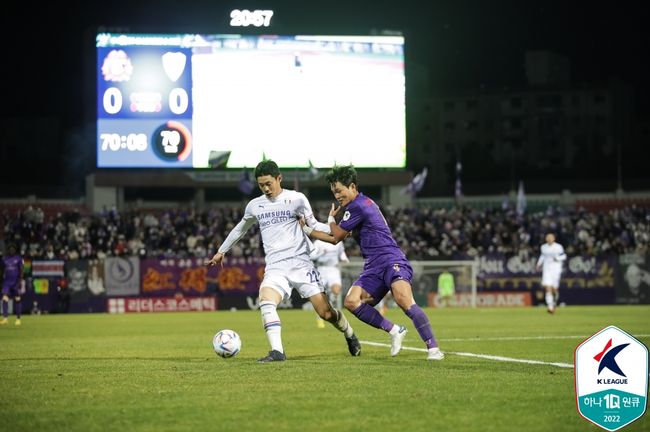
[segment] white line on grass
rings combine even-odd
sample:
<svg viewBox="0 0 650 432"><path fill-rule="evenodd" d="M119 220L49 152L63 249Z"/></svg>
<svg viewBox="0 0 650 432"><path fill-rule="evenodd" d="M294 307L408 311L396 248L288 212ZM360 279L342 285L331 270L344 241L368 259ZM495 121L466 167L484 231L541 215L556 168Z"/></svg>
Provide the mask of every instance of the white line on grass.
<svg viewBox="0 0 650 432"><path fill-rule="evenodd" d="M566 339L575 339L584 340L592 335L559 335L557 336L523 336L501 337L485 337L463 338L454 338L438 339L442 342L453 342L476 341L506 341L529 340L543 340ZM634 337L650 337L650 334L638 334Z"/></svg>
<svg viewBox="0 0 650 432"><path fill-rule="evenodd" d="M528 364L548 365L563 368L574 368L573 364L557 362L547 362L535 360L521 359L490 355L462 352L456 352L444 351L445 354L449 354L468 357L473 357L486 359L505 362L523 363ZM360 341L362 344L385 347L390 347L390 344L380 343L368 341ZM403 346L402 349L423 352L427 352L427 350L423 348L418 348Z"/></svg>

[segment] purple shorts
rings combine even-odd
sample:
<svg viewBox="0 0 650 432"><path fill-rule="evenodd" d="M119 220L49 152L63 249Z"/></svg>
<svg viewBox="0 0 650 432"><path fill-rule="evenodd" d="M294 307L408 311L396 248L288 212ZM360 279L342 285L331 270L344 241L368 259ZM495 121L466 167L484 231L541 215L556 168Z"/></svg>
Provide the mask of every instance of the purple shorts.
<svg viewBox="0 0 650 432"><path fill-rule="evenodd" d="M396 280L404 280L411 284L413 273L410 263L402 258L395 258L389 257L389 260L383 261L382 266L372 265L365 268L358 278L353 284L361 287L373 297L377 301L381 300L389 291L392 283Z"/></svg>
<svg viewBox="0 0 650 432"><path fill-rule="evenodd" d="M9 284L3 283L2 288L2 293L3 297L5 295L11 297L21 296L21 285L20 281L19 281L12 284Z"/></svg>

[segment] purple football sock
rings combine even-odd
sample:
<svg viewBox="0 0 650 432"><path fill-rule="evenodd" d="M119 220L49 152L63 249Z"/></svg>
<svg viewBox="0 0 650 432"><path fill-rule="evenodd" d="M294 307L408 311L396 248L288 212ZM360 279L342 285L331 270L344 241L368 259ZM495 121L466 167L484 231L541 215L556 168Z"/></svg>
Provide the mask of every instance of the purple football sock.
<svg viewBox="0 0 650 432"><path fill-rule="evenodd" d="M5 318L9 317L8 316L8 301L4 301L3 299L2 304L2 316Z"/></svg>
<svg viewBox="0 0 650 432"><path fill-rule="evenodd" d="M365 303L363 303L352 312L357 318L366 323L376 328L386 330L384 331L389 332L393 326L393 323L386 319L373 307Z"/></svg>
<svg viewBox="0 0 650 432"><path fill-rule="evenodd" d="M17 319L19 319L21 318L22 308L22 300L15 300L14 303L15 308L15 312Z"/></svg>
<svg viewBox="0 0 650 432"><path fill-rule="evenodd" d="M438 346L437 342L434 336L428 317L424 312L417 304L413 304L405 313L411 319L421 338L425 343L428 348L433 348Z"/></svg>

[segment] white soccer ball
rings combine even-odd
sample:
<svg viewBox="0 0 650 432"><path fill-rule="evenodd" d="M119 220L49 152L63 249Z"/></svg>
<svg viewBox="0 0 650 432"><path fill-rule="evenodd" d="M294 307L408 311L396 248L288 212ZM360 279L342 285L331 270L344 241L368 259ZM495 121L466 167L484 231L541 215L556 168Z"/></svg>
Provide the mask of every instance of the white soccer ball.
<svg viewBox="0 0 650 432"><path fill-rule="evenodd" d="M236 356L240 352L242 343L240 337L237 332L229 329L225 329L216 333L213 339L213 348L216 354L224 358L228 358Z"/></svg>

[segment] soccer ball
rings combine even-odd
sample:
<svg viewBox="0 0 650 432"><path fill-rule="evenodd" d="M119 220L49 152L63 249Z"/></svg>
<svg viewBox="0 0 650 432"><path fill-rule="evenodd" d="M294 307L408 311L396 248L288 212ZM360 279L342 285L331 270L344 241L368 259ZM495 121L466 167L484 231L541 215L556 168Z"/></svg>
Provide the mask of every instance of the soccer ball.
<svg viewBox="0 0 650 432"><path fill-rule="evenodd" d="M235 331L228 329L224 329L215 334L213 338L213 348L216 354L224 358L228 358L236 356L239 352L242 344L240 336Z"/></svg>

